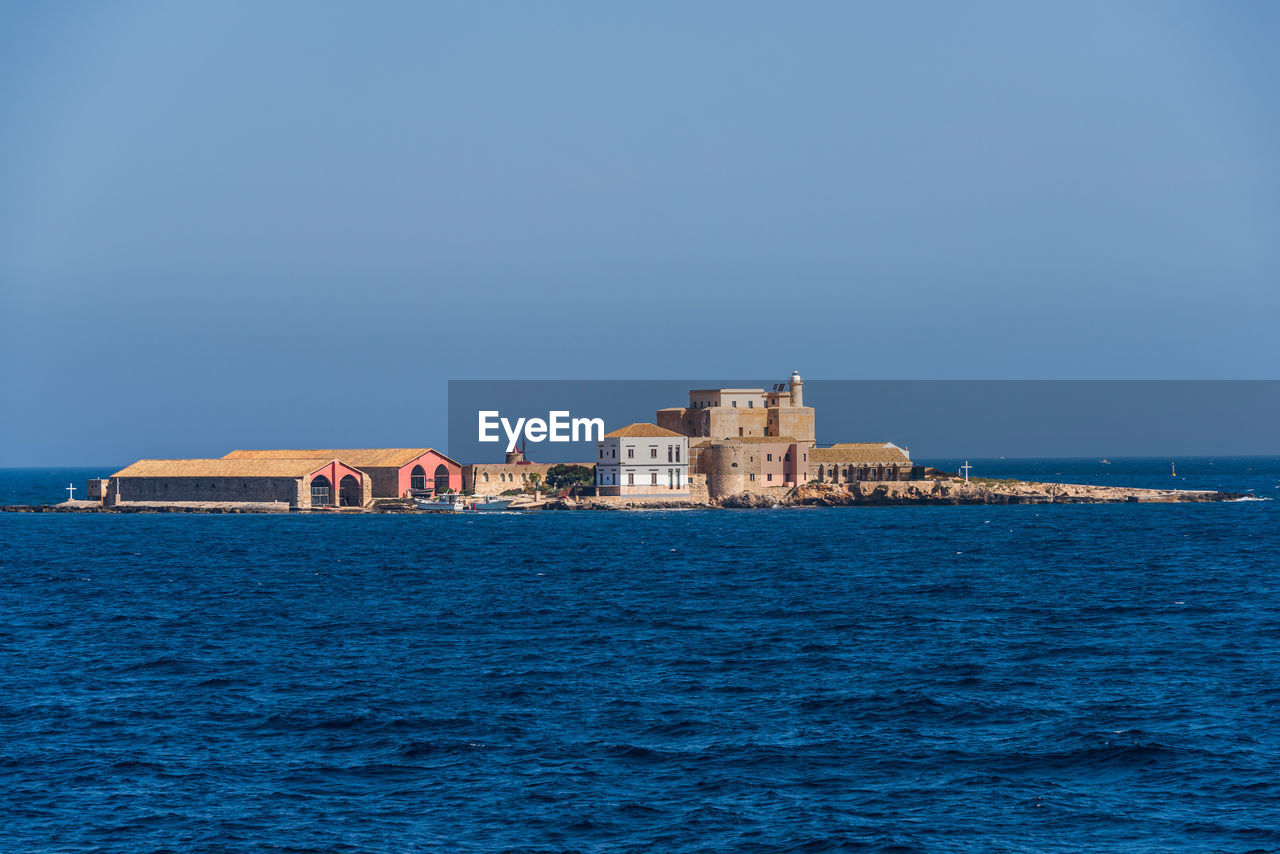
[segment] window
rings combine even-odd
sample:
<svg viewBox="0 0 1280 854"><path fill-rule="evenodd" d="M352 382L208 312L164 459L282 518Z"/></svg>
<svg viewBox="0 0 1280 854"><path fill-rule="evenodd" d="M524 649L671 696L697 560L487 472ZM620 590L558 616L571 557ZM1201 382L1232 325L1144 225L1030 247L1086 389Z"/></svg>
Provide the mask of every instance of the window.
<svg viewBox="0 0 1280 854"><path fill-rule="evenodd" d="M658 483L658 474L656 470L653 470L650 472L651 476L651 485L656 487Z"/></svg>
<svg viewBox="0 0 1280 854"><path fill-rule="evenodd" d="M668 489L675 489L675 480L674 469L668 469Z"/></svg>
<svg viewBox="0 0 1280 854"><path fill-rule="evenodd" d="M754 408L754 403L751 399L748 402L748 408Z"/></svg>
<svg viewBox="0 0 1280 854"><path fill-rule="evenodd" d="M755 475L754 473L749 475L749 480L753 482L755 481Z"/></svg>
<svg viewBox="0 0 1280 854"><path fill-rule="evenodd" d="M769 472L766 476L767 481L772 481L773 479L773 474Z"/></svg>
<svg viewBox="0 0 1280 854"><path fill-rule="evenodd" d="M743 429L744 428L740 427L738 429L738 434L741 438L744 434Z"/></svg>
<svg viewBox="0 0 1280 854"><path fill-rule="evenodd" d="M658 450L656 446L651 446L650 449L651 455L650 453L651 459L657 459L658 454Z"/></svg>
<svg viewBox="0 0 1280 854"><path fill-rule="evenodd" d="M425 471L421 465L415 465L411 471L410 484L410 488L416 490L426 490L426 478Z"/></svg>
<svg viewBox="0 0 1280 854"><path fill-rule="evenodd" d="M482 482L487 483L489 482L490 478L489 474L485 471L482 475Z"/></svg>
<svg viewBox="0 0 1280 854"><path fill-rule="evenodd" d="M791 457L789 452L784 455L784 462L789 462L791 461Z"/></svg>
<svg viewBox="0 0 1280 854"><path fill-rule="evenodd" d="M668 445L668 462L674 462L674 451L673 446Z"/></svg>
<svg viewBox="0 0 1280 854"><path fill-rule="evenodd" d="M634 486L634 471L628 471L627 474L628 482L627 486Z"/></svg>
<svg viewBox="0 0 1280 854"><path fill-rule="evenodd" d="M681 450L680 446L675 446L675 462L680 462L680 454Z"/></svg>
<svg viewBox="0 0 1280 854"><path fill-rule="evenodd" d="M769 453L765 456L767 457L767 461L771 462L773 461L773 457L772 453Z"/></svg>
<svg viewBox="0 0 1280 854"><path fill-rule="evenodd" d="M327 477L322 475L314 478L311 483L311 498L313 506L328 506L331 486L331 484Z"/></svg>
<svg viewBox="0 0 1280 854"><path fill-rule="evenodd" d="M630 446L627 450L627 456L630 460L634 458L634 448Z"/></svg>

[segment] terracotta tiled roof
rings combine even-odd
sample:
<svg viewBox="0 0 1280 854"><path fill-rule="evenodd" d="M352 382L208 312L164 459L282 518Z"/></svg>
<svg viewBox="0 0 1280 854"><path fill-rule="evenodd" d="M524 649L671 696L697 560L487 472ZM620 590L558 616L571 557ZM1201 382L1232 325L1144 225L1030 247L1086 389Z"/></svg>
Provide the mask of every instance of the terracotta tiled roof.
<svg viewBox="0 0 1280 854"><path fill-rule="evenodd" d="M606 434L604 438L685 438L680 434L651 423L635 423Z"/></svg>
<svg viewBox="0 0 1280 854"><path fill-rule="evenodd" d="M840 443L826 448L812 448L809 452L809 461L817 463L856 463L897 465L910 464L909 456L899 447L891 443Z"/></svg>
<svg viewBox="0 0 1280 854"><path fill-rule="evenodd" d="M190 477L297 478L306 477L327 465L334 458L288 459L148 459L140 460L116 473L111 477Z"/></svg>
<svg viewBox="0 0 1280 854"><path fill-rule="evenodd" d="M264 450L236 450L225 455L223 459L338 459L356 468L375 468L402 467L434 449L427 448L401 448L385 449L288 449ZM436 451L441 457L448 458Z"/></svg>

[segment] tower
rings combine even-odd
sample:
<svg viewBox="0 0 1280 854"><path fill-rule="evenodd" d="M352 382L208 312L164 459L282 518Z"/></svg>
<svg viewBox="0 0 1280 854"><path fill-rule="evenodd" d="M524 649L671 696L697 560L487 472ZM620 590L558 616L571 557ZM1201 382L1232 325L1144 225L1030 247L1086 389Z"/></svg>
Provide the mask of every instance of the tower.
<svg viewBox="0 0 1280 854"><path fill-rule="evenodd" d="M803 406L803 380L797 370L793 370L789 383L790 393L790 406L797 407Z"/></svg>

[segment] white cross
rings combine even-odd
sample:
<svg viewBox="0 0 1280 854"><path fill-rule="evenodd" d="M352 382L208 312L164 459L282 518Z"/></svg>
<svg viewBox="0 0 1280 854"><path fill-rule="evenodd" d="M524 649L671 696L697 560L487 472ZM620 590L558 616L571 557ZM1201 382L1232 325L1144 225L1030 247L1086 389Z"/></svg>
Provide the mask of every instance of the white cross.
<svg viewBox="0 0 1280 854"><path fill-rule="evenodd" d="M73 484L69 483L69 485L66 489L69 493L69 500L74 500L74 494L75 488Z"/></svg>
<svg viewBox="0 0 1280 854"><path fill-rule="evenodd" d="M966 463L959 469L964 472L965 483L968 484L969 482L969 472L972 468L966 459Z"/></svg>

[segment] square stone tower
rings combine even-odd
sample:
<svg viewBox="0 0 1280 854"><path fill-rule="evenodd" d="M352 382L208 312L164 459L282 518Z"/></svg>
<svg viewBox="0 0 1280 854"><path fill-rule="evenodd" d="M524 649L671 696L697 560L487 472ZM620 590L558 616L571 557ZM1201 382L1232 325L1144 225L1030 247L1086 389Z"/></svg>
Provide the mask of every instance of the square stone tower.
<svg viewBox="0 0 1280 854"><path fill-rule="evenodd" d="M771 389L751 388L694 389L689 392L689 406L657 410L657 424L687 437L703 437L716 440L771 436L791 438L799 442L813 443L815 435L815 409L803 405L803 379L796 371L788 382L775 384Z"/></svg>

